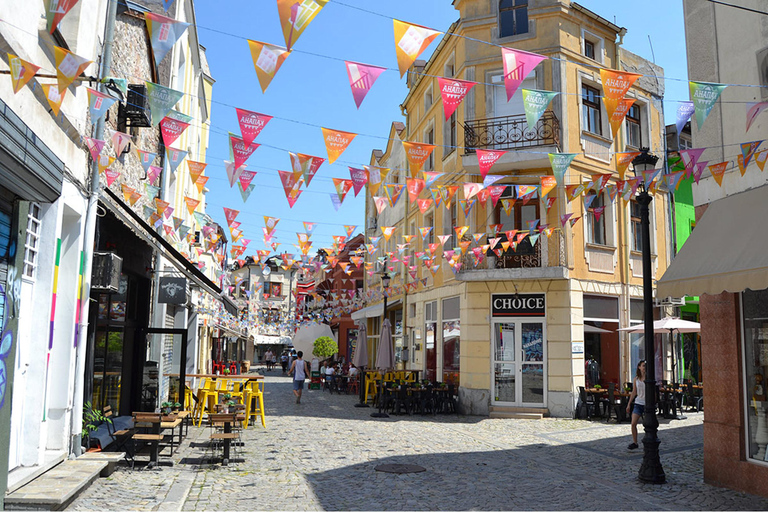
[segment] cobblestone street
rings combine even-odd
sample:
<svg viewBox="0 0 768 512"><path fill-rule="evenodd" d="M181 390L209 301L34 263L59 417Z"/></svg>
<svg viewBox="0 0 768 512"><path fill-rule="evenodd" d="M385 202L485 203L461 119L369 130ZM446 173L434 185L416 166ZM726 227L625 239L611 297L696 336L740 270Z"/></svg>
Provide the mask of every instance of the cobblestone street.
<svg viewBox="0 0 768 512"><path fill-rule="evenodd" d="M236 453L247 461L223 466L199 464L205 453L209 428L192 428L172 467L130 470L122 466L111 477L99 479L70 505L69 510L117 509L148 510L491 510L508 509L617 510L768 510L768 500L703 484L702 413L689 414L687 420L663 421L659 432L667 484L660 486L641 485L636 479L643 451L627 452L626 447L631 440L629 426L564 419L522 420L450 416L370 418L371 409L354 408L356 397L315 391L304 394L301 404L295 404L289 379L276 372L266 375L267 429L252 426L243 432L244 446ZM375 471L376 466L391 463L416 464L426 468L426 472L398 475Z"/></svg>

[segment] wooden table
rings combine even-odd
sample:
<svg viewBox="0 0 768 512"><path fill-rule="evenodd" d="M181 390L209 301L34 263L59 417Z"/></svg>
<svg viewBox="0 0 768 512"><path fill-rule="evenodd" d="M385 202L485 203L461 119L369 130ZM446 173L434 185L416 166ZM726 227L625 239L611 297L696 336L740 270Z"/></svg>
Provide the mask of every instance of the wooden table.
<svg viewBox="0 0 768 512"><path fill-rule="evenodd" d="M231 379L246 380L251 381L260 380L264 379L264 376L259 374L236 374L232 375L212 374L185 374L186 377L195 378L225 379ZM179 373L168 373L163 376L174 377L179 377Z"/></svg>
<svg viewBox="0 0 768 512"><path fill-rule="evenodd" d="M212 426L217 425L223 425L224 433L212 433L209 439L213 442L221 440L223 444L223 451L222 464L227 465L230 460L230 453L233 440L239 437L237 433L232 433L232 426L235 421L242 421L246 418L243 414L227 413L213 413L208 416Z"/></svg>

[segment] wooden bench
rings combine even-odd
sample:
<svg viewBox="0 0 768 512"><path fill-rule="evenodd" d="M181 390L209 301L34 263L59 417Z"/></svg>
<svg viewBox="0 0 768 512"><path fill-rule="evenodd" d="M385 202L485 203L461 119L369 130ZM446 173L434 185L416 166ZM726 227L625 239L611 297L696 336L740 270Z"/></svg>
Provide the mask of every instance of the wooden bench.
<svg viewBox="0 0 768 512"><path fill-rule="evenodd" d="M147 443L150 447L150 466L158 464L159 454L159 448L160 442L164 439L164 435L160 433L162 418L161 414L157 413L135 412L133 415L136 429L142 431L133 435L133 440Z"/></svg>
<svg viewBox="0 0 768 512"><path fill-rule="evenodd" d="M183 432L182 424L183 420L176 415L169 416L163 416L160 426L161 430L167 429L171 429L170 442L170 452L172 456L174 452L175 438L175 430L178 426L179 430L178 435L178 443L177 447L181 445L182 439L182 430Z"/></svg>

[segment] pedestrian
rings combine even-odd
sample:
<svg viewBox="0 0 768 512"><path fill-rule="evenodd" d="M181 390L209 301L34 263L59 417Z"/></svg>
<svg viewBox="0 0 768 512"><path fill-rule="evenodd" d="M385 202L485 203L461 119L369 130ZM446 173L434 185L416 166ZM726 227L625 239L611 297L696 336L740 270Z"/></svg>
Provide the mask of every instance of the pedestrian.
<svg viewBox="0 0 768 512"><path fill-rule="evenodd" d="M267 370L268 371L272 370L271 365L273 355L271 349L268 349L266 353L264 355L264 360Z"/></svg>
<svg viewBox="0 0 768 512"><path fill-rule="evenodd" d="M633 388L626 411L628 415L634 398L634 406L631 417L631 430L633 441L628 447L629 450L634 450L638 448L637 439L638 434L637 425L644 412L645 402L645 386L646 364L645 360L641 360L637 366Z"/></svg>
<svg viewBox="0 0 768 512"><path fill-rule="evenodd" d="M286 375L288 368L288 355L287 351L284 351L281 356L281 360L282 372L283 375Z"/></svg>
<svg viewBox="0 0 768 512"><path fill-rule="evenodd" d="M300 405L304 382L309 372L308 363L303 360L303 352L298 350L297 359L294 360L289 371L293 378L293 391L296 398L296 403Z"/></svg>

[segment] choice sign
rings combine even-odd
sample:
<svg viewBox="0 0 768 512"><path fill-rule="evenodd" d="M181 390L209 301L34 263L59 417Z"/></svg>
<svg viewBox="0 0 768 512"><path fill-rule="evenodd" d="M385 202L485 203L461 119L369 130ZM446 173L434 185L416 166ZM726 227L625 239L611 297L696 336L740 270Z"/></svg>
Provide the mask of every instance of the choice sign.
<svg viewBox="0 0 768 512"><path fill-rule="evenodd" d="M541 317L545 316L545 294L505 294L503 295L492 295L492 316L505 317Z"/></svg>

